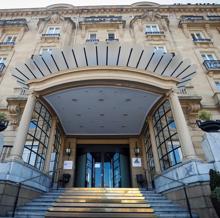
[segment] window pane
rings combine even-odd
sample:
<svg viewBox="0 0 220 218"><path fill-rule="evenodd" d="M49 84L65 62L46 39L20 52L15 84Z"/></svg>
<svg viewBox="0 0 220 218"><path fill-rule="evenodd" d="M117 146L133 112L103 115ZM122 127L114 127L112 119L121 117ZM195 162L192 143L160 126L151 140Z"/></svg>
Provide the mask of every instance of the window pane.
<svg viewBox="0 0 220 218"><path fill-rule="evenodd" d="M29 164L39 169L43 169L44 160L45 158L49 139L50 127L50 123L51 117L49 113L45 107L39 102L36 102L31 122L30 123L27 137L23 154L23 160Z"/></svg>
<svg viewBox="0 0 220 218"><path fill-rule="evenodd" d="M169 101L165 101L163 105L161 105L155 113L154 116L154 120L159 118L158 123L154 123L154 131L156 136L156 140L157 148L161 166L164 170L181 162L182 160L180 145L176 128L175 122L172 115L172 111L171 110Z"/></svg>

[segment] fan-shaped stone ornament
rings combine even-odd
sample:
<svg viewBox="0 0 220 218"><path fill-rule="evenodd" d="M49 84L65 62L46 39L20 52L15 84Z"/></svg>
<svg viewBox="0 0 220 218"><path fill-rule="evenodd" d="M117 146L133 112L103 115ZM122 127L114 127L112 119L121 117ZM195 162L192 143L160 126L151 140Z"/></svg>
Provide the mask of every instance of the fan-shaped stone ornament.
<svg viewBox="0 0 220 218"><path fill-rule="evenodd" d="M156 50L152 47L143 46L136 44L113 42L108 43L106 42L100 42L96 44L93 43L79 44L74 45L73 48L54 49L52 53L45 53L41 55L35 55L24 63L15 67L13 70L12 74L22 86L28 88L27 81L45 77L51 74L57 73L61 73L67 70L74 70L87 67L100 67L98 66L122 67L133 68L166 77L171 77L179 79L178 88L184 88L186 84L196 72L195 66L190 64L190 60L183 60L180 56L169 53L165 53L160 50Z"/></svg>

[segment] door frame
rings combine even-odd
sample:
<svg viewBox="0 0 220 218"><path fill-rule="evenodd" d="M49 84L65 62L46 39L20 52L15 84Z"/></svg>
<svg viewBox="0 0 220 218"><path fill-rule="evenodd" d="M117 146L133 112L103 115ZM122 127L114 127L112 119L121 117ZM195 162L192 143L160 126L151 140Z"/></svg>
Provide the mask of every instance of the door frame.
<svg viewBox="0 0 220 218"><path fill-rule="evenodd" d="M93 144L88 143L84 144L78 143L76 145L76 156L77 158L79 149L84 149L84 152L100 152L102 157L100 158L104 158L104 155L102 154L109 152L116 152L121 153L118 151L120 151L128 157L128 164L129 176L130 186L132 186L132 180L131 176L132 174L130 162L130 147L129 143L121 143L123 144L115 143L105 143L107 144L101 143L91 143ZM77 174L77 167L76 165L75 170L74 183L73 181L74 186L76 186ZM102 172L103 176L102 183L103 188L104 186L104 172ZM104 165L102 168L102 171L104 171ZM85 187L86 185L86 176L85 178ZM85 166L85 173L86 171L86 164ZM117 148L115 147L116 145L117 147ZM103 164L103 159L102 162ZM77 162L77 159L76 160Z"/></svg>

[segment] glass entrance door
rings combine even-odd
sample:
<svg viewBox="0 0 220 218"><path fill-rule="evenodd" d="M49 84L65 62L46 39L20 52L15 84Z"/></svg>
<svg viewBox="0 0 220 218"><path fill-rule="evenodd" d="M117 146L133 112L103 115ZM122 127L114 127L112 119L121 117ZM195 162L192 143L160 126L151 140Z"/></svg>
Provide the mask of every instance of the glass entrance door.
<svg viewBox="0 0 220 218"><path fill-rule="evenodd" d="M119 149L115 146L95 146L93 147L79 146L77 153L76 170L76 174L75 185L78 187L98 187L96 188L103 187L109 188L120 187L130 187L130 183L129 158L129 153L127 148L123 149Z"/></svg>
<svg viewBox="0 0 220 218"><path fill-rule="evenodd" d="M86 187L120 187L119 183L120 183L119 161L119 158L115 158L116 156L119 157L119 153L109 152L92 152L86 154L87 158L86 163Z"/></svg>

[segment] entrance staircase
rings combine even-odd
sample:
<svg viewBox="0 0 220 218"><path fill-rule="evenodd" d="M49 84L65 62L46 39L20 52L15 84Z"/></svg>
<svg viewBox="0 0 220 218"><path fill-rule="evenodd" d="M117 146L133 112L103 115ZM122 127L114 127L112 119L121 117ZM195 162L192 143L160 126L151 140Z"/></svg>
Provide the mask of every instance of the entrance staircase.
<svg viewBox="0 0 220 218"><path fill-rule="evenodd" d="M15 215L16 218L40 218L47 217L45 218L72 217L85 217L90 218L94 217L111 218L123 217L130 218L128 217L138 218L142 217L149 218L154 218L158 217L165 218L188 218L189 217L187 210L180 207L174 204L163 196L152 191L141 190L137 188L115 188L111 189L107 188L68 188L64 189L53 190L17 209ZM194 218L199 216L193 215Z"/></svg>

